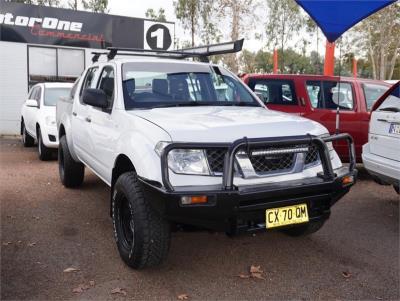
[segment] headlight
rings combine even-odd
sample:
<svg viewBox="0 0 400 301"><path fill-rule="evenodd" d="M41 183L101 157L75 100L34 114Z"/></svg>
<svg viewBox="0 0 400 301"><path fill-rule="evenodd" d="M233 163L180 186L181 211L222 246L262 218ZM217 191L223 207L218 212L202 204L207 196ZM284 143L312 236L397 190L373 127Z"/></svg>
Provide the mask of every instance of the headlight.
<svg viewBox="0 0 400 301"><path fill-rule="evenodd" d="M175 173L186 174L191 174L208 175L210 174L205 155L203 150L183 149L176 149L171 151L168 155L168 165Z"/></svg>
<svg viewBox="0 0 400 301"><path fill-rule="evenodd" d="M168 165L171 170L178 174L204 175L210 175L209 166L208 168L207 160L205 155L204 150L190 149L174 149L169 152L168 157ZM169 142L158 142L155 148L156 154L160 155L163 150L168 143Z"/></svg>
<svg viewBox="0 0 400 301"><path fill-rule="evenodd" d="M54 116L47 116L45 119L46 124L49 126L55 126L56 124L56 120Z"/></svg>

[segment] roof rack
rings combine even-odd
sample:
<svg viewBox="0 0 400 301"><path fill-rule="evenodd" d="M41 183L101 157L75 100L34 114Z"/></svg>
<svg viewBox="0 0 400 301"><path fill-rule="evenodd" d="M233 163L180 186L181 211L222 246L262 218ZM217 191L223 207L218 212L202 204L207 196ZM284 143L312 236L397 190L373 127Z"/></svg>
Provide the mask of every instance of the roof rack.
<svg viewBox="0 0 400 301"><path fill-rule="evenodd" d="M190 48L186 48L178 50L153 50L134 48L125 48L111 47L107 48L108 52L92 52L93 55L92 62L97 62L101 55L107 55L108 60L114 59L116 55L131 56L163 57L166 58L179 59L183 59L191 57L194 58L199 58L203 62L209 62L208 57L212 55L226 54L231 53L235 53L241 51L243 45L244 39L234 41Z"/></svg>

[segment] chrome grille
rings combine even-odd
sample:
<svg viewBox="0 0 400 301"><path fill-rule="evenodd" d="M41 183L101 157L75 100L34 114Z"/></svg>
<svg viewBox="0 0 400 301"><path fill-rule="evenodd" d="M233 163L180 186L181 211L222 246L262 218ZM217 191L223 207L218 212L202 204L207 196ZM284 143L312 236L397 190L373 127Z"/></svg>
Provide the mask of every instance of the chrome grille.
<svg viewBox="0 0 400 301"><path fill-rule="evenodd" d="M257 155L251 154L249 157L250 160L256 173L265 173L277 171L285 171L291 169L295 163L295 159L296 155L293 153L288 153L286 154L261 154Z"/></svg>
<svg viewBox="0 0 400 301"><path fill-rule="evenodd" d="M262 148L242 149L238 151L237 156L245 154L250 161L255 173L261 175L280 173L291 171L294 167L296 162L297 154L303 152L304 154L304 165L308 165L316 163L319 161L319 155L317 147L313 145L312 146L302 145L293 145L291 146ZM206 152L208 163L211 171L213 175L221 175L223 172L225 156L227 149L223 148L217 148L215 149L207 149ZM308 152L304 152L308 147ZM246 155L248 151L250 155Z"/></svg>

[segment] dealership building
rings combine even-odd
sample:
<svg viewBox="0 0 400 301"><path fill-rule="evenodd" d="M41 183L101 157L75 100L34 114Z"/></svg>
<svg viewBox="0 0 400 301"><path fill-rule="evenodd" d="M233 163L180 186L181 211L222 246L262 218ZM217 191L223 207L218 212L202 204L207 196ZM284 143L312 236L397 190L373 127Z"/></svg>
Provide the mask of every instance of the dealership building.
<svg viewBox="0 0 400 301"><path fill-rule="evenodd" d="M117 16L56 8L7 2L0 0L0 134L19 134L21 117L20 112L22 104L26 99L30 86L40 82L73 82L92 62L92 52L109 47L117 47L147 49L173 49L175 24L170 22L155 22L150 20Z"/></svg>

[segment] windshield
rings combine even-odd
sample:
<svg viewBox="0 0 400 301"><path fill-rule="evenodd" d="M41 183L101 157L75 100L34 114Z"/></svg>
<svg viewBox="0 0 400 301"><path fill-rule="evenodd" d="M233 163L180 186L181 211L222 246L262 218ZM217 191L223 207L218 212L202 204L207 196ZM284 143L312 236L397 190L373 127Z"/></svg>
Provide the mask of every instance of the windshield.
<svg viewBox="0 0 400 301"><path fill-rule="evenodd" d="M123 65L123 86L125 105L126 109L163 107L209 105L210 106L231 106L235 105L246 106L261 106L253 97L240 81L233 77L226 71L219 68L207 65L191 64L185 64L178 62L175 64L167 63L147 62L145 63L127 63Z"/></svg>
<svg viewBox="0 0 400 301"><path fill-rule="evenodd" d="M71 88L46 88L44 98L44 105L47 106L56 106L56 104L59 98L62 97L68 97L70 93Z"/></svg>

